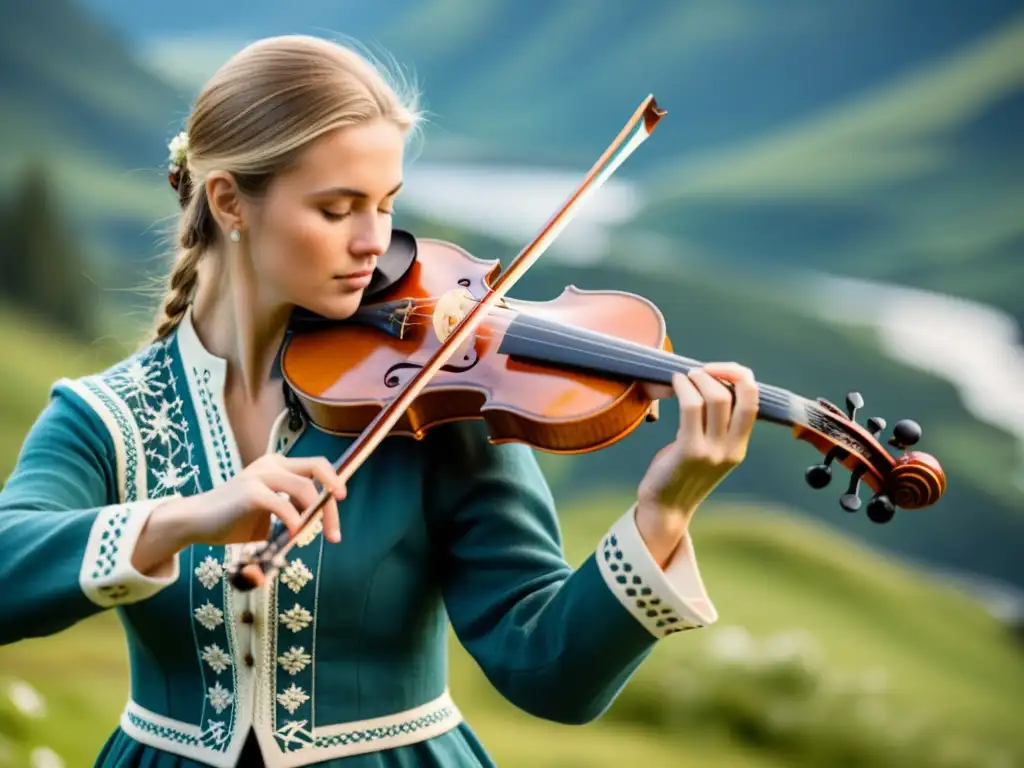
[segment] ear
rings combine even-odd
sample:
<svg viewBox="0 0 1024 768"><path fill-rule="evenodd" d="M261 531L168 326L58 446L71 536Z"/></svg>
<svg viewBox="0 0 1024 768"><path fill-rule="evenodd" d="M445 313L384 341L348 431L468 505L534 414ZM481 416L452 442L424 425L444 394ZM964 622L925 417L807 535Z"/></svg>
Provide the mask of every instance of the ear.
<svg viewBox="0 0 1024 768"><path fill-rule="evenodd" d="M231 174L223 171L214 171L208 175L205 184L208 203L211 213L217 222L221 232L225 234L234 229L242 229L244 224L242 196L235 180Z"/></svg>

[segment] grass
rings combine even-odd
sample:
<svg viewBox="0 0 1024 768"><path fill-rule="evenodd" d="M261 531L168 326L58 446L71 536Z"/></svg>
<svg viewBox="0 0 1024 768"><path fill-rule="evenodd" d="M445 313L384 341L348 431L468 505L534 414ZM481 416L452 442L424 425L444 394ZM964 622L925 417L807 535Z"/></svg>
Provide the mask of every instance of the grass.
<svg viewBox="0 0 1024 768"><path fill-rule="evenodd" d="M1010 766L1011 755L1024 760L1024 738L1017 732L1024 699L1024 670L1019 643L1007 629L962 596L838 533L760 504L748 507L718 503L702 511L693 528L700 567L722 619L714 628L675 636L660 644L604 718L583 727L560 726L525 715L501 699L457 642L451 642L451 683L456 700L499 764L559 768L566 766L672 765L680 763L759 768L810 765ZM50 748L69 766L89 765L116 723L128 688L125 642L115 616L108 612L56 635L0 648L0 766L30 766L33 749ZM58 378L99 369L125 353L113 344L76 345L15 314L0 308L0 346L8 357L8 373L0 379L0 473L10 469L23 435L45 402L49 385ZM628 499L602 488L592 498L574 497L562 513L567 558L581 563Z"/></svg>
<svg viewBox="0 0 1024 768"><path fill-rule="evenodd" d="M499 764L539 766L673 764L682 753L695 764L734 766L830 765L886 765L859 761L886 746L886 734L906 734L907 724L920 723L923 737L937 731L926 755L913 746L918 765L998 765L999 754L1024 756L1024 743L1014 734L1024 689L1021 650L1006 629L964 598L893 562L787 515L716 507L698 521L695 532L702 571L722 617L717 627L675 636L658 647L604 718L584 727L568 727L540 721L502 701L458 644L452 643L452 689L458 703ZM25 681L46 701L44 717L23 717L6 697L0 697L0 727L14 756L6 765L26 765L28 751L45 744L72 765L88 765L115 724L127 690L125 646L117 620L109 612L53 636L0 648L0 683L5 691L13 680ZM564 530L569 561L579 563L615 512L607 500L601 507L583 503L564 512ZM781 701L809 718L814 711L830 711L835 717L783 734L770 730ZM994 761L956 762L957 743L971 753ZM696 679L705 691L705 699L682 697ZM753 647L766 643L759 659Z"/></svg>

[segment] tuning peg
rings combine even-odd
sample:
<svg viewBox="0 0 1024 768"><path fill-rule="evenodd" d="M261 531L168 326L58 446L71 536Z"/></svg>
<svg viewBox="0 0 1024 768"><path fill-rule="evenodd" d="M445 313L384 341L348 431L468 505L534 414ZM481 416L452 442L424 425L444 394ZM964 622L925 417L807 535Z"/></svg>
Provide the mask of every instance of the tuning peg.
<svg viewBox="0 0 1024 768"><path fill-rule="evenodd" d="M854 421L857 411L864 407L864 400L860 393L851 390L846 397L846 402L847 416Z"/></svg>
<svg viewBox="0 0 1024 768"><path fill-rule="evenodd" d="M864 466L857 466L852 473L847 491L840 499L840 504L842 508L848 512L856 512L861 506L862 502L858 495L861 481L861 477L865 470Z"/></svg>
<svg viewBox="0 0 1024 768"><path fill-rule="evenodd" d="M805 472L805 479L809 486L815 489L821 489L825 487L830 483L832 475L830 466L833 461L845 454L844 449L837 447L833 447L826 456L822 464L809 466Z"/></svg>
<svg viewBox="0 0 1024 768"><path fill-rule="evenodd" d="M912 420L906 419L898 422L894 425L893 434L888 441L889 445L902 450L917 444L921 438L922 434L922 430L919 424Z"/></svg>
<svg viewBox="0 0 1024 768"><path fill-rule="evenodd" d="M895 507L891 500L885 494L875 494L868 503L866 510L867 517L873 522L877 524L883 524L888 522L893 518L895 511Z"/></svg>
<svg viewBox="0 0 1024 768"><path fill-rule="evenodd" d="M872 437L877 438L882 431L886 428L887 423L882 417L870 417L867 421L867 428Z"/></svg>

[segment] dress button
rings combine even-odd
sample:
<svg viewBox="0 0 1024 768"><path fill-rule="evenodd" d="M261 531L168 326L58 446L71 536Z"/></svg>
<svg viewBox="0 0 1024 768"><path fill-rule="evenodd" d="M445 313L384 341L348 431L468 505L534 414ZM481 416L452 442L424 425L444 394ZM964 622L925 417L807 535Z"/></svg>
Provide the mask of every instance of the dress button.
<svg viewBox="0 0 1024 768"><path fill-rule="evenodd" d="M246 665L250 667L254 666L254 656L250 653L246 653L244 660Z"/></svg>
<svg viewBox="0 0 1024 768"><path fill-rule="evenodd" d="M252 624L254 621L254 616L252 612L246 609L241 615L241 622L248 624Z"/></svg>

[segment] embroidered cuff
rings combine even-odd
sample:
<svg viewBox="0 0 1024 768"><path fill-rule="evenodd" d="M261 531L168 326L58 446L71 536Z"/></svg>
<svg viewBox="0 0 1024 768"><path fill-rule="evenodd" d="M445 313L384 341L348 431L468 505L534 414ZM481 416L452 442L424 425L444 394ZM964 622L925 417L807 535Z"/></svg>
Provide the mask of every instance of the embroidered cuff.
<svg viewBox="0 0 1024 768"><path fill-rule="evenodd" d="M718 620L717 612L706 592L698 570L689 533L666 568L662 570L651 555L636 525L634 505L616 522L603 539L597 558L600 571L607 585L623 606L653 635L660 638L679 631L709 626Z"/></svg>
<svg viewBox="0 0 1024 768"><path fill-rule="evenodd" d="M168 499L162 498L146 501L108 506L100 509L90 531L79 577L80 588L92 602L105 608L137 602L153 595L176 581L180 574L179 558L174 556L170 576L156 578L144 575L133 567L132 559L138 538L153 509Z"/></svg>

